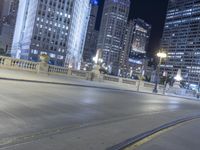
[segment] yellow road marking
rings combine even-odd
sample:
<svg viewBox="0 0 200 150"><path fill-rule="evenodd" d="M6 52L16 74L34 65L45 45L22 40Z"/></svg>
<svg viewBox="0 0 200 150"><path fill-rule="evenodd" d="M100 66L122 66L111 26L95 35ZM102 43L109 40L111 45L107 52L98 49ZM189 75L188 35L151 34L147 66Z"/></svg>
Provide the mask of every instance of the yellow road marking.
<svg viewBox="0 0 200 150"><path fill-rule="evenodd" d="M192 121L193 121L195 120L191 120L189 121L185 121L187 122L180 123L174 126L164 129L153 134L147 137L146 137L143 139L131 145L126 148L123 149L125 150L134 150L144 144L154 139L162 134L163 134L180 126L182 126L182 125Z"/></svg>

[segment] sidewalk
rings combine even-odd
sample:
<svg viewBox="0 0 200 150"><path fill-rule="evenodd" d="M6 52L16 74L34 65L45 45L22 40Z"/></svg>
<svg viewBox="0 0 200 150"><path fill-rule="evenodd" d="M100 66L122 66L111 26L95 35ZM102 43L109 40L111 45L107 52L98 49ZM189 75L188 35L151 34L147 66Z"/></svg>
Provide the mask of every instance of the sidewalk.
<svg viewBox="0 0 200 150"><path fill-rule="evenodd" d="M57 75L53 75L39 74L23 71L10 70L4 69L0 69L0 80L12 80L34 82L40 83L57 84L61 84L71 86L80 86L85 87L100 88L105 89L122 90L134 92L137 92L137 86L133 85L120 83L107 81L100 82L98 81L91 81L83 79L77 77ZM193 97L181 96L173 94L166 93L166 96L179 97L186 99L194 100L198 101L198 99ZM153 89L147 88L141 88L140 86L140 91L138 92L143 93L154 94L156 93L152 93ZM159 91L157 94L165 96L161 93L163 93L163 91Z"/></svg>
<svg viewBox="0 0 200 150"><path fill-rule="evenodd" d="M20 71L10 70L0 69L0 79L5 79L3 80L9 79L21 81L25 81L40 82L44 82L61 84L65 84L79 86L77 85L83 86L99 88L106 88L120 90L127 90L136 91L136 87L132 85L126 85L118 83L110 82L104 82L92 81L83 79L76 77L65 76L57 75L49 75L32 73L23 71L24 72Z"/></svg>

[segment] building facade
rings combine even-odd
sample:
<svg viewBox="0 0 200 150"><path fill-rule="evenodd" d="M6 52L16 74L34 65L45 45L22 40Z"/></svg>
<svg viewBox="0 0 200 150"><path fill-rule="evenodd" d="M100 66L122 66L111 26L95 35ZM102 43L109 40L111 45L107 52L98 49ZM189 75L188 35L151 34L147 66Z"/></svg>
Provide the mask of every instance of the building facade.
<svg viewBox="0 0 200 150"><path fill-rule="evenodd" d="M85 1L77 0L20 0L19 4L20 10L19 8L17 19L11 54L12 54L12 57L34 61L39 61L39 54L47 54L49 57L49 62L50 64L62 66L67 65L76 69L78 69L80 65L82 56L85 39L86 32L89 18L90 8L90 0L83 0Z"/></svg>
<svg viewBox="0 0 200 150"><path fill-rule="evenodd" d="M11 48L13 39L14 31L16 20L17 12L18 8L19 0L2 0L0 1L2 5L1 8L2 9L0 13L0 47L1 51L0 49L2 55L10 55Z"/></svg>
<svg viewBox="0 0 200 150"><path fill-rule="evenodd" d="M98 40L97 49L101 51L103 60L106 65L110 66L112 74L117 75L118 75L120 64L120 56L123 46L123 41L125 29L128 19L130 4L130 0L105 0L102 18L99 35Z"/></svg>
<svg viewBox="0 0 200 150"><path fill-rule="evenodd" d="M95 28L97 17L98 10L99 6L98 5L98 1L96 0L92 0L94 1L90 1L92 2L92 6L91 10L90 17L88 25L87 33L85 43L83 54L83 63L92 63L93 60L91 59L95 56L97 47L98 33L98 32Z"/></svg>
<svg viewBox="0 0 200 150"><path fill-rule="evenodd" d="M163 34L161 47L167 52L168 57L166 61L162 65L162 70L168 71L168 76L176 76L178 69L181 69L184 81L188 84L194 84L198 85L200 78L200 0L180 0L178 1L169 1L168 9L167 14L166 21Z"/></svg>
<svg viewBox="0 0 200 150"><path fill-rule="evenodd" d="M124 38L124 46L122 52L120 56L120 65L121 69L120 70L122 75L126 76L126 74L130 72L135 73L139 73L143 70L147 60L146 59L146 55L148 48L149 39L151 30L151 26L143 20L138 18L138 19L131 20L127 25L127 26Z"/></svg>

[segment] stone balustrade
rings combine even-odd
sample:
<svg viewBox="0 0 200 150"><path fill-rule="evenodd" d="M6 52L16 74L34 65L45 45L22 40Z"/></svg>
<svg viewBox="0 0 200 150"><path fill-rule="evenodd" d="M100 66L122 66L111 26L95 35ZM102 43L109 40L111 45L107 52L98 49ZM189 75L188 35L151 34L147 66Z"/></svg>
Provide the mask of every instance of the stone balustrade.
<svg viewBox="0 0 200 150"><path fill-rule="evenodd" d="M89 71L84 71L68 69L64 67L49 65L47 63L43 62L33 62L25 60L16 59L9 57L0 56L0 68L7 69L23 71L26 71L34 73L50 75L56 75L69 76L82 79L103 82L109 82L112 84L117 84L121 86L131 86L131 88L135 90L148 92L152 92L155 85L154 83L151 83L143 81L128 79L109 75L105 75L99 74L97 77L96 73L97 73L99 69L98 68L94 71L88 72ZM183 95L193 97L196 95L195 91L178 88L176 89L172 87L168 89L167 89L162 85L158 85L158 90L160 93L164 93L178 95Z"/></svg>
<svg viewBox="0 0 200 150"><path fill-rule="evenodd" d="M93 72L84 71L68 69L64 67L62 67L51 65L46 64L48 63L42 62L33 62L24 60L16 59L9 57L0 56L0 68L11 69L33 72L42 74L53 75L61 75L70 76L83 79L90 80L94 80L102 82L111 82L128 85L135 87L139 87L147 89L151 91L153 89L154 85L153 83L149 83L147 82L129 79L117 77L109 75L101 75L97 77L98 76L92 75L95 73ZM97 78L99 79L92 79L92 77ZM160 85L160 89L161 91L161 87Z"/></svg>
<svg viewBox="0 0 200 150"><path fill-rule="evenodd" d="M37 69L38 63L24 60L9 58L11 57L6 57L0 56L0 67L8 69L22 70L34 72L37 72Z"/></svg>
<svg viewBox="0 0 200 150"><path fill-rule="evenodd" d="M78 70L71 70L71 76L73 76L87 79L89 78L90 72L86 71Z"/></svg>
<svg viewBox="0 0 200 150"><path fill-rule="evenodd" d="M132 85L137 85L137 81L136 80L128 79L122 79L122 83Z"/></svg>
<svg viewBox="0 0 200 150"><path fill-rule="evenodd" d="M154 86L154 84L152 83L144 82L144 87L147 88L153 88Z"/></svg>
<svg viewBox="0 0 200 150"><path fill-rule="evenodd" d="M68 69L66 68L57 66L49 65L48 72L50 74L56 74L67 75L68 71Z"/></svg>
<svg viewBox="0 0 200 150"><path fill-rule="evenodd" d="M4 66L5 65L5 61L7 57L4 57L0 56L0 66Z"/></svg>
<svg viewBox="0 0 200 150"><path fill-rule="evenodd" d="M103 78L103 80L107 81L118 82L120 81L120 78L108 75L104 75Z"/></svg>

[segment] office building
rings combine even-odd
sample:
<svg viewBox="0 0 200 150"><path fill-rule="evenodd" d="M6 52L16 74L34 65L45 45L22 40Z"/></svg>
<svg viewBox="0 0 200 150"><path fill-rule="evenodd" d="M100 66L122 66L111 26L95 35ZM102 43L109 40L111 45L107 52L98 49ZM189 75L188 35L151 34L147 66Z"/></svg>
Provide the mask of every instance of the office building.
<svg viewBox="0 0 200 150"><path fill-rule="evenodd" d="M87 33L85 43L83 54L83 63L92 63L92 58L95 56L97 47L98 33L98 32L95 28L97 17L98 10L99 6L98 7L98 2L97 0L93 0L92 2L91 0L92 4L91 10L90 17L88 25Z"/></svg>
<svg viewBox="0 0 200 150"><path fill-rule="evenodd" d="M75 69L79 69L81 61L85 40L90 10L90 0L32 0L20 0L18 13L15 31L12 48L12 57L16 58L29 60L34 61L39 61L39 54L46 54L50 57L49 63L55 65L63 66L66 65L74 68Z"/></svg>
<svg viewBox="0 0 200 150"><path fill-rule="evenodd" d="M105 0L102 18L99 34L97 48L99 50L102 52L102 57L105 64L109 66L111 71L113 75L118 75L120 63L119 62L120 56L123 46L123 42L124 34L126 26L128 19L130 4L130 0Z"/></svg>
<svg viewBox="0 0 200 150"><path fill-rule="evenodd" d="M168 57L165 62L163 62L162 66L162 71L167 71L169 76L175 76L180 68L182 72L183 79L188 85L193 84L198 85L200 78L200 31L200 0L182 0L180 1L169 1L168 9L167 14L164 30L161 47L167 52Z"/></svg>
<svg viewBox="0 0 200 150"><path fill-rule="evenodd" d="M124 46L121 53L120 58L120 71L123 76L124 76L128 75L126 74L131 72L134 73L141 73L145 66L147 60L146 59L146 55L148 48L149 39L151 30L151 26L143 20L141 19L133 19L135 20L130 20L127 26L124 38Z"/></svg>
<svg viewBox="0 0 200 150"><path fill-rule="evenodd" d="M8 55L10 54L13 38L14 31L16 20L17 12L18 8L19 0L2 0L0 1L2 5L1 4L0 19L0 51L1 55Z"/></svg>

